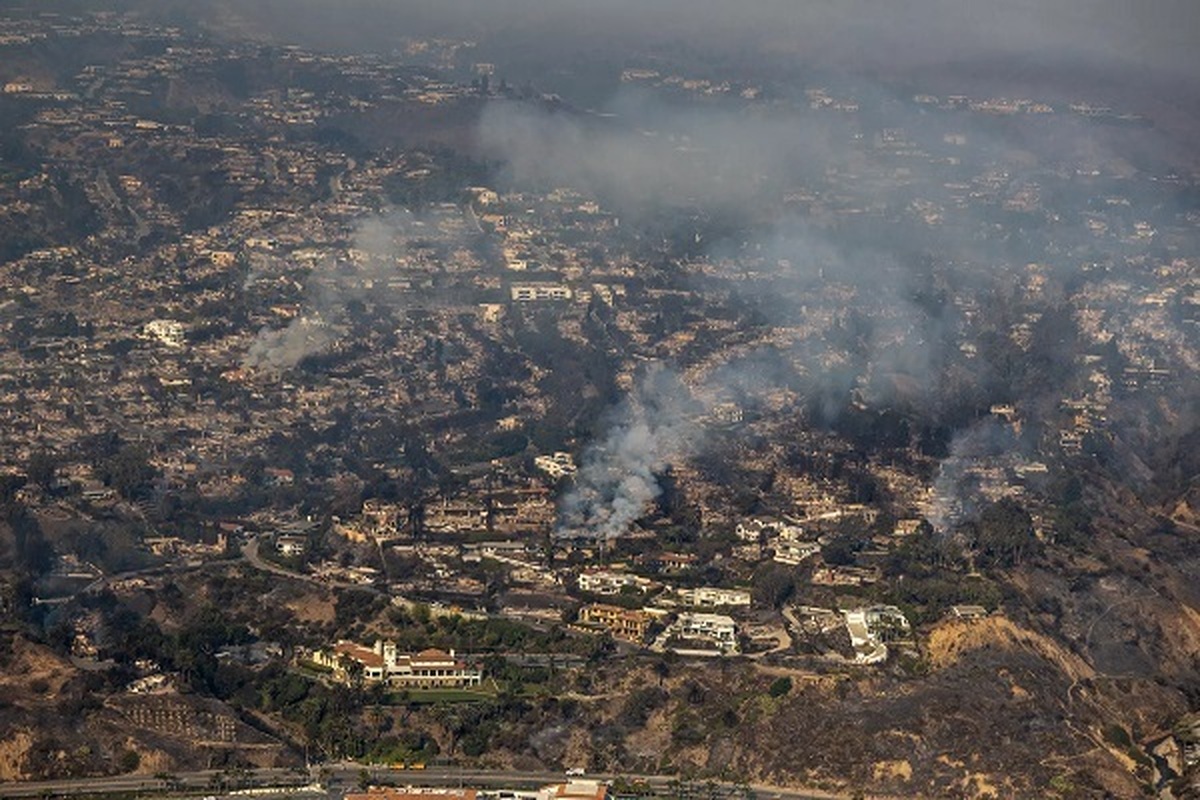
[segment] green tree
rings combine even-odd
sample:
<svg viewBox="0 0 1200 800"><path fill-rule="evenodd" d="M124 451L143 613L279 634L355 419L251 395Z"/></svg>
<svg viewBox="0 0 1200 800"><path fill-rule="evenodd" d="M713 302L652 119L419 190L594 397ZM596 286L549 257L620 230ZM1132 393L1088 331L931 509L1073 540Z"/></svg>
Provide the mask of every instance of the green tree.
<svg viewBox="0 0 1200 800"><path fill-rule="evenodd" d="M1030 515L1021 505L1011 498L1003 498L984 509L978 523L975 543L980 555L981 562L986 566L1007 567L1018 565L1036 549L1038 543Z"/></svg>
<svg viewBox="0 0 1200 800"><path fill-rule="evenodd" d="M49 489L55 480L58 464L57 457L45 450L39 450L32 453L26 466L26 474L29 480L45 489Z"/></svg>
<svg viewBox="0 0 1200 800"><path fill-rule="evenodd" d="M149 462L147 454L138 447L127 446L120 449L115 455L103 462L100 468L100 474L105 483L111 486L125 499L135 499L145 495L156 475L156 471Z"/></svg>
<svg viewBox="0 0 1200 800"><path fill-rule="evenodd" d="M17 503L5 508L0 508L0 525L6 521L12 532L14 543L15 566L27 575L38 576L48 572L53 565L56 553L53 547L44 536L38 521L23 505Z"/></svg>
<svg viewBox="0 0 1200 800"><path fill-rule="evenodd" d="M125 773L135 772L139 767L141 763L141 758L137 750L124 750L118 759L117 765L120 772Z"/></svg>
<svg viewBox="0 0 1200 800"><path fill-rule="evenodd" d="M862 542L858 537L848 534L842 534L833 539L821 549L822 560L829 565L838 566L847 566L855 563L858 550L862 548Z"/></svg>
<svg viewBox="0 0 1200 800"><path fill-rule="evenodd" d="M791 570L779 564L770 563L758 568L752 578L752 596L758 604L772 608L778 608L783 606L795 591L794 577Z"/></svg>
<svg viewBox="0 0 1200 800"><path fill-rule="evenodd" d="M238 470L239 475L251 486L261 486L265 476L266 460L261 456L256 454L249 457L241 464Z"/></svg>

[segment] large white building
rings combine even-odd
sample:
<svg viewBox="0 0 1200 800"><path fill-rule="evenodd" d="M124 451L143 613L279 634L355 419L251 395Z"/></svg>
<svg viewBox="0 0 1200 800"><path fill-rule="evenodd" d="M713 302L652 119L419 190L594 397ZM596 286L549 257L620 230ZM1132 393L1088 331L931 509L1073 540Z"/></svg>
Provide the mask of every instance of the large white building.
<svg viewBox="0 0 1200 800"><path fill-rule="evenodd" d="M804 530L801 526L778 520L765 520L753 518L738 524L735 530L736 536L743 541L753 542L780 537L790 540L798 540L804 536Z"/></svg>
<svg viewBox="0 0 1200 800"><path fill-rule="evenodd" d="M855 654L854 661L859 664L876 664L886 662L889 652L886 643L897 638L906 637L910 630L910 624L901 610L894 606L886 605L877 605L843 612L845 617L847 628Z"/></svg>
<svg viewBox="0 0 1200 800"><path fill-rule="evenodd" d="M338 642L331 650L320 650L311 656L315 664L331 669L339 679L348 680L354 668L361 669L362 678L369 683L385 682L393 686L404 688L462 688L479 685L483 679L481 671L471 668L456 658L453 649L448 653L435 649L428 649L417 654L399 654L394 643L378 640L372 648L347 641Z"/></svg>
<svg viewBox="0 0 1200 800"><path fill-rule="evenodd" d="M787 565L797 565L806 559L820 551L820 545L815 542L803 542L781 537L770 544L774 550L773 561Z"/></svg>
<svg viewBox="0 0 1200 800"><path fill-rule="evenodd" d="M626 588L639 592L651 591L655 587L655 583L646 578L628 573L605 570L589 570L581 573L578 578L578 586L581 591L593 594L608 596L620 594Z"/></svg>
<svg viewBox="0 0 1200 800"><path fill-rule="evenodd" d="M736 623L729 616L718 614L691 612L684 612L679 615L675 623L671 626L670 633L684 639L701 639L713 642L724 652L737 652L738 647Z"/></svg>
<svg viewBox="0 0 1200 800"><path fill-rule="evenodd" d="M175 348L182 348L186 343L184 326L178 321L166 319L157 319L146 323L141 330L143 338L156 340L168 347Z"/></svg>
<svg viewBox="0 0 1200 800"><path fill-rule="evenodd" d="M738 524L735 533L740 540L754 544L765 542L768 547L774 551L774 560L779 563L795 566L820 551L820 546L814 541L805 541L805 531L803 527L789 522L774 520L750 519Z"/></svg>
<svg viewBox="0 0 1200 800"><path fill-rule="evenodd" d="M560 284L544 283L530 283L526 284L514 284L509 288L512 301L525 302L547 300L570 300L573 295L572 288Z"/></svg>
<svg viewBox="0 0 1200 800"><path fill-rule="evenodd" d="M556 479L576 474L577 468L571 453L562 451L547 455L545 454L536 456L534 460L535 467Z"/></svg>
<svg viewBox="0 0 1200 800"><path fill-rule="evenodd" d="M681 602L687 605L701 607L749 607L751 603L751 594L748 590L707 587L678 589L677 594Z"/></svg>

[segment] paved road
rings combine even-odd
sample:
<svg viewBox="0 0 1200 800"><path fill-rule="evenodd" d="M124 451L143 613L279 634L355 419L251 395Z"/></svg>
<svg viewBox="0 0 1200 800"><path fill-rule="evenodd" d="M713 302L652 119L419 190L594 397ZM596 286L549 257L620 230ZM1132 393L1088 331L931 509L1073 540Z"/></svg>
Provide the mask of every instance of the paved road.
<svg viewBox="0 0 1200 800"><path fill-rule="evenodd" d="M250 565L257 569L279 575L301 580L305 580L316 583L315 579L310 576L288 570L265 559L260 555L259 550L261 539L261 535L255 535L243 544L241 551L242 555Z"/></svg>
<svg viewBox="0 0 1200 800"><path fill-rule="evenodd" d="M279 786L278 796L341 798L346 792L358 790L363 770L367 769L369 781L429 786L460 785L486 787L530 788L563 781L563 774L556 772L520 772L437 767L419 771L403 771L344 763L313 770L315 776L319 774L322 785L320 791L312 787L313 777L294 769L262 769L250 771L243 776L249 785L257 787ZM177 795L186 790L209 789L218 797L271 796L266 794L232 795L213 789L227 773L215 770L175 774L170 782L150 776L128 776L0 784L0 798L47 797L68 797L72 795L138 791L159 792L165 796ZM817 791L764 786L751 786L760 797L783 800L835 800L843 796ZM655 788L666 789L676 779L671 776L645 776L596 774L587 777L599 780L626 779L643 781Z"/></svg>
<svg viewBox="0 0 1200 800"><path fill-rule="evenodd" d="M320 579L315 576L292 571L266 560L259 552L261 544L265 537L257 534L244 544L241 549L242 555L249 564L257 569L295 580L305 581L324 588L330 588L353 589L388 596L387 592L367 584L352 583Z"/></svg>

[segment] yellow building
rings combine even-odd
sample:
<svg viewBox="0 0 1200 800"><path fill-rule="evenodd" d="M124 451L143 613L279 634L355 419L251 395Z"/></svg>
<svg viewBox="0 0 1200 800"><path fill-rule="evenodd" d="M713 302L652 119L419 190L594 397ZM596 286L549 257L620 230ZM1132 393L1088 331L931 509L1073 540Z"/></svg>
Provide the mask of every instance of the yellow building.
<svg viewBox="0 0 1200 800"><path fill-rule="evenodd" d="M590 604L580 609L579 622L582 626L598 626L604 628L615 638L635 643L641 643L647 635L653 616L644 610L633 610L605 604Z"/></svg>

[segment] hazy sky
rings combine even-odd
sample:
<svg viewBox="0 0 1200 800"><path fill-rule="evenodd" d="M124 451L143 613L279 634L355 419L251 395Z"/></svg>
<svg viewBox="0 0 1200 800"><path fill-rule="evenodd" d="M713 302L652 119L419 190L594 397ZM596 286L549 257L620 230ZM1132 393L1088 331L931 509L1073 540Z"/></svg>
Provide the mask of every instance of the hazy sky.
<svg viewBox="0 0 1200 800"><path fill-rule="evenodd" d="M406 34L450 34L480 37L498 36L553 48L568 41L589 51L619 50L623 44L676 40L733 52L745 47L873 66L886 66L891 59L914 64L976 56L1036 54L1044 58L1083 57L1090 61L1169 70L1183 77L1200 77L1200 3L1192 0L887 0L487 0L273 0L215 0L229 17L251 24L262 32L342 48L378 48Z"/></svg>

